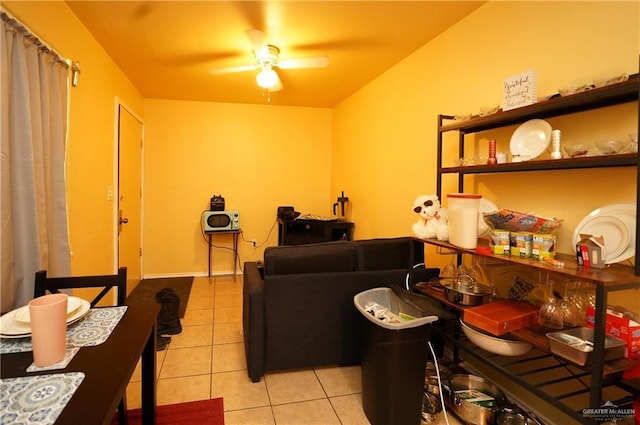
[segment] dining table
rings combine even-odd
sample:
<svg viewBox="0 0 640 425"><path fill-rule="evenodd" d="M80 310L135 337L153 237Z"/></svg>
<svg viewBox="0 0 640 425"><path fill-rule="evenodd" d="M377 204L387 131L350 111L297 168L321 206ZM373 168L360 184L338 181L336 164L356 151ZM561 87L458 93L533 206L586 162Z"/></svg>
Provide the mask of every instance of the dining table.
<svg viewBox="0 0 640 425"><path fill-rule="evenodd" d="M75 391L55 420L54 424L75 425L109 425L123 396L139 360L141 360L141 399L142 423L146 425L156 424L156 320L161 306L156 303L140 303L126 306L124 313L104 342L91 346L81 346L67 365L63 369L38 371L32 372L27 370L33 363L33 351L13 352L0 354L0 375L4 383L13 379L58 373L69 376L84 375Z"/></svg>

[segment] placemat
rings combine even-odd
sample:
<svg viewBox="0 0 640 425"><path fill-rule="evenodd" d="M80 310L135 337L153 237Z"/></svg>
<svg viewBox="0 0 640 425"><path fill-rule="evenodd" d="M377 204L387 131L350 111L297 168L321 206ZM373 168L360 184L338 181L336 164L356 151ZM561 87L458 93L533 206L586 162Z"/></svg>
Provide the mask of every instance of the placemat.
<svg viewBox="0 0 640 425"><path fill-rule="evenodd" d="M46 375L35 375L16 378L0 379L0 398L3 402L2 423L17 423L25 425L48 425L54 423L85 377L84 373L80 372Z"/></svg>

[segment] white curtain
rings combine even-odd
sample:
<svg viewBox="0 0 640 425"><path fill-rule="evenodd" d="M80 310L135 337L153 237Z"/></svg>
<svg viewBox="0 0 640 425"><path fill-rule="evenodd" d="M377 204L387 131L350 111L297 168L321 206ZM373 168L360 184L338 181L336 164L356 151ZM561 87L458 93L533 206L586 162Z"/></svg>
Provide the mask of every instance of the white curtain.
<svg viewBox="0 0 640 425"><path fill-rule="evenodd" d="M70 253L68 237L65 178L65 150L67 126L68 65L14 19L3 12L0 50L1 106L0 126L1 130L0 163L0 206L1 212L0 233L1 255L0 267L1 285L1 311L5 312L25 304L33 297L35 272L44 268L52 275L70 275Z"/></svg>

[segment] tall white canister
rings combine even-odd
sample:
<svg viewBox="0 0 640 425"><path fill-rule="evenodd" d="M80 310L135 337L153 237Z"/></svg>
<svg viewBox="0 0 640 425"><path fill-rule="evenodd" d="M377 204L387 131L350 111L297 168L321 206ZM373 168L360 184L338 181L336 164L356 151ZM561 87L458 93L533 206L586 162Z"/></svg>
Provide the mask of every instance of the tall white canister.
<svg viewBox="0 0 640 425"><path fill-rule="evenodd" d="M481 195L462 193L447 194L449 215L449 242L456 246L467 249L475 249L477 245L478 233L478 217Z"/></svg>

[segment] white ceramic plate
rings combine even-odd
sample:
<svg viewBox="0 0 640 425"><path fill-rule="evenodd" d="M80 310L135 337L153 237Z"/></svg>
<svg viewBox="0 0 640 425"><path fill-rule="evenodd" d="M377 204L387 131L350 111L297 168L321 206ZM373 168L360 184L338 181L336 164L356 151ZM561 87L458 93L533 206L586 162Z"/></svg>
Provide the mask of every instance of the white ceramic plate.
<svg viewBox="0 0 640 425"><path fill-rule="evenodd" d="M546 121L539 119L534 119L526 122L519 126L512 135L510 142L510 150L513 156L517 156L520 158L534 159L544 152L549 147L552 129L551 125Z"/></svg>
<svg viewBox="0 0 640 425"><path fill-rule="evenodd" d="M484 219L484 213L491 213L497 211L498 207L494 203L483 197L480 200L479 210L478 229L478 237L482 237L488 235L490 231L490 228Z"/></svg>
<svg viewBox="0 0 640 425"><path fill-rule="evenodd" d="M580 238L580 234L591 234L595 236L603 235L605 243L606 264L611 264L620 262L635 256L636 206L632 203L617 203L604 206L593 211L580 222L574 231L574 239L573 250Z"/></svg>
<svg viewBox="0 0 640 425"><path fill-rule="evenodd" d="M30 319L29 306L27 305L16 310L13 318L18 321L28 323L30 323ZM82 305L82 299L77 297L69 296L67 302L67 315L68 317L77 309Z"/></svg>
<svg viewBox="0 0 640 425"><path fill-rule="evenodd" d="M31 329L30 324L20 321L14 319L15 313L21 309L17 309L7 313L0 317L0 338L19 338L31 336ZM83 318L88 312L90 308L90 303L87 301L79 298L81 304L72 314L67 317L67 324L69 325Z"/></svg>

